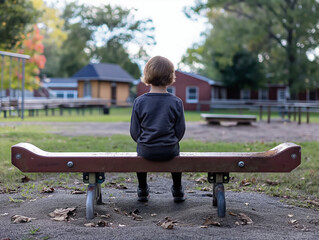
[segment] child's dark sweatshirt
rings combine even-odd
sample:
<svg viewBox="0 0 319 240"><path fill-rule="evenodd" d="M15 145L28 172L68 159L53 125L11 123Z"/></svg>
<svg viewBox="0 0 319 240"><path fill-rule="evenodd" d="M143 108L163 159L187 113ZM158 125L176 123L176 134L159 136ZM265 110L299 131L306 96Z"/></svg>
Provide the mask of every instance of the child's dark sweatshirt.
<svg viewBox="0 0 319 240"><path fill-rule="evenodd" d="M156 158L161 156L159 155L166 156L169 158L179 155L179 142L182 138L185 132L185 122L183 106L181 99L169 93L147 93L135 99L133 106L131 120L130 133L132 137L137 143L137 151L139 155L151 160L162 160Z"/></svg>

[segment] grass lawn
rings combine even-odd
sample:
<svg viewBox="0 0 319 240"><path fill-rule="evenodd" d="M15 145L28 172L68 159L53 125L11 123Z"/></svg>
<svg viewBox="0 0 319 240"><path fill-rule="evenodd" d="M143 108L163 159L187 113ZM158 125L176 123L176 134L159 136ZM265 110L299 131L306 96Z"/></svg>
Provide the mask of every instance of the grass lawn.
<svg viewBox="0 0 319 240"><path fill-rule="evenodd" d="M36 126L29 126L21 125L13 127L0 127L0 192L8 192L8 189L20 191L24 197L28 198L32 192L40 193L40 189L45 185L65 187L69 183L73 183L75 178L81 181L82 175L76 173L70 174L66 173L62 174L23 174L11 164L10 155L10 149L12 145L21 142L29 142L46 151L87 151L92 152L115 151L135 151L135 144L129 136L116 135L111 137L67 137L45 133L45 130L36 128ZM231 173L231 179L230 183L225 185L227 190L238 191L254 191L263 192L273 196L281 197L287 201L300 206L311 207L319 209L319 151L319 142L301 142L302 152L302 164L291 173L275 174L235 174ZM257 142L252 144L240 143L205 143L193 140L183 140L181 143L181 151L185 152L200 151L198 152L212 151L221 152L234 151L243 151L252 152L269 150L279 144L277 143L265 143ZM195 180L199 178L206 179L207 173L185 173L183 178ZM197 188L211 187L211 185L205 181L199 181ZM27 183L21 183L21 179L26 175L33 180ZM123 180L123 175L118 179Z"/></svg>
<svg viewBox="0 0 319 240"><path fill-rule="evenodd" d="M64 109L63 116L60 116L59 109L55 109L53 117L52 112L50 109L48 116L45 115L45 111L41 109L38 113L38 117L35 113L35 116L31 117L28 115L28 111L25 112L25 117L24 121L41 122L45 121L46 122L129 122L131 114L131 108L111 108L109 115L100 114L98 109L93 109L92 113L87 108L83 114L80 110L78 113L75 109L69 111ZM259 112L255 111L230 109L226 110L221 109L217 110L210 111L210 113L219 114L243 114L256 115L258 122L259 118ZM185 111L185 115L186 121L200 121L201 119L199 114L203 112L191 111ZM3 118L3 113L0 118L1 122L20 121L20 117L19 119L18 116ZM319 123L319 113L310 113L310 123ZM279 119L280 117L278 112L273 111L271 115L271 119ZM264 109L262 119L263 121L267 121L267 113ZM301 120L304 124L306 121L306 113L302 113ZM293 116L292 114L291 121L294 120ZM296 120L298 121L298 116L296 116Z"/></svg>

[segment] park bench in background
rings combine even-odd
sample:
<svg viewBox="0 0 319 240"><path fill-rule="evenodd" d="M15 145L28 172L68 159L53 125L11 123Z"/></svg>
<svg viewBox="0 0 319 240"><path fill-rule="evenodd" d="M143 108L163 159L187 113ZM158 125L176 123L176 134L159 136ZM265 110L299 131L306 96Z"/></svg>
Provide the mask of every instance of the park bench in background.
<svg viewBox="0 0 319 240"><path fill-rule="evenodd" d="M256 116L252 115L230 115L224 114L226 115L220 114L201 114L201 118L210 124L219 124L222 122L237 122L237 124L251 124L252 122L256 122Z"/></svg>
<svg viewBox="0 0 319 240"><path fill-rule="evenodd" d="M219 217L224 217L226 210L226 203L223 183L229 183L229 172L289 172L296 168L301 162L301 147L293 143L284 143L266 152L184 152L170 161L164 162L154 162L146 160L139 156L134 152L63 152L46 152L29 143L20 143L12 146L11 155L12 164L23 172L82 172L84 182L88 184L86 206L86 218L91 220L94 216L94 200L98 204L102 203L101 186L105 179L104 172L208 172L208 181L213 184L213 206L217 206L218 214Z"/></svg>

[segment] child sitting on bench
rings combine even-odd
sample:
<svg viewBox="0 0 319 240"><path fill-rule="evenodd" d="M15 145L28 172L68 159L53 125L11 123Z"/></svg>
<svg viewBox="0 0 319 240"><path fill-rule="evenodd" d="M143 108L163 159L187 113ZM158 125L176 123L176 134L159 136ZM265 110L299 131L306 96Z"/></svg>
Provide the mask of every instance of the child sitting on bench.
<svg viewBox="0 0 319 240"><path fill-rule="evenodd" d="M137 155L151 161L167 161L172 159L180 154L179 142L183 137L185 130L185 121L182 101L174 95L167 92L167 87L175 82L175 72L173 63L165 57L155 56L148 61L145 67L142 82L147 85L151 86L150 91L136 98L133 105L131 120L130 131L131 136L137 144ZM173 185L171 189L173 197L175 202L181 202L185 200L183 188L181 183L182 173L180 172L172 173ZM147 172L141 172L137 174L139 184L137 189L138 201L148 201L149 193L149 187L147 183Z"/></svg>

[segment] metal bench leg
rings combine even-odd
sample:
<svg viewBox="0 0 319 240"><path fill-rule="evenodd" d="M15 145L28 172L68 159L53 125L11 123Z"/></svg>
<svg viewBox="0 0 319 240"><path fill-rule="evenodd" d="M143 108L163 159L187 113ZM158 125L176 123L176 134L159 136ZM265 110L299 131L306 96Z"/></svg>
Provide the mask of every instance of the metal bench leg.
<svg viewBox="0 0 319 240"><path fill-rule="evenodd" d="M83 173L83 179L85 183L88 183L87 193L86 204L86 218L89 219L93 219L94 217L94 202L96 202L96 204L101 205L102 203L101 183L105 182L105 177L104 173Z"/></svg>
<svg viewBox="0 0 319 240"><path fill-rule="evenodd" d="M86 208L86 219L93 219L94 217L94 203L96 192L96 184L89 184L88 187L87 191Z"/></svg>
<svg viewBox="0 0 319 240"><path fill-rule="evenodd" d="M96 197L96 190L97 186L96 181L96 174L94 173L90 173L88 174L89 180L88 178L89 184L87 190L86 208L86 218L89 219L93 219L94 217L94 201Z"/></svg>
<svg viewBox="0 0 319 240"><path fill-rule="evenodd" d="M223 183L228 183L229 181L229 173L208 173L208 181L211 183L213 183L213 196L212 205L215 207L217 207L217 212L219 217L225 217L226 213L226 203L224 187Z"/></svg>

